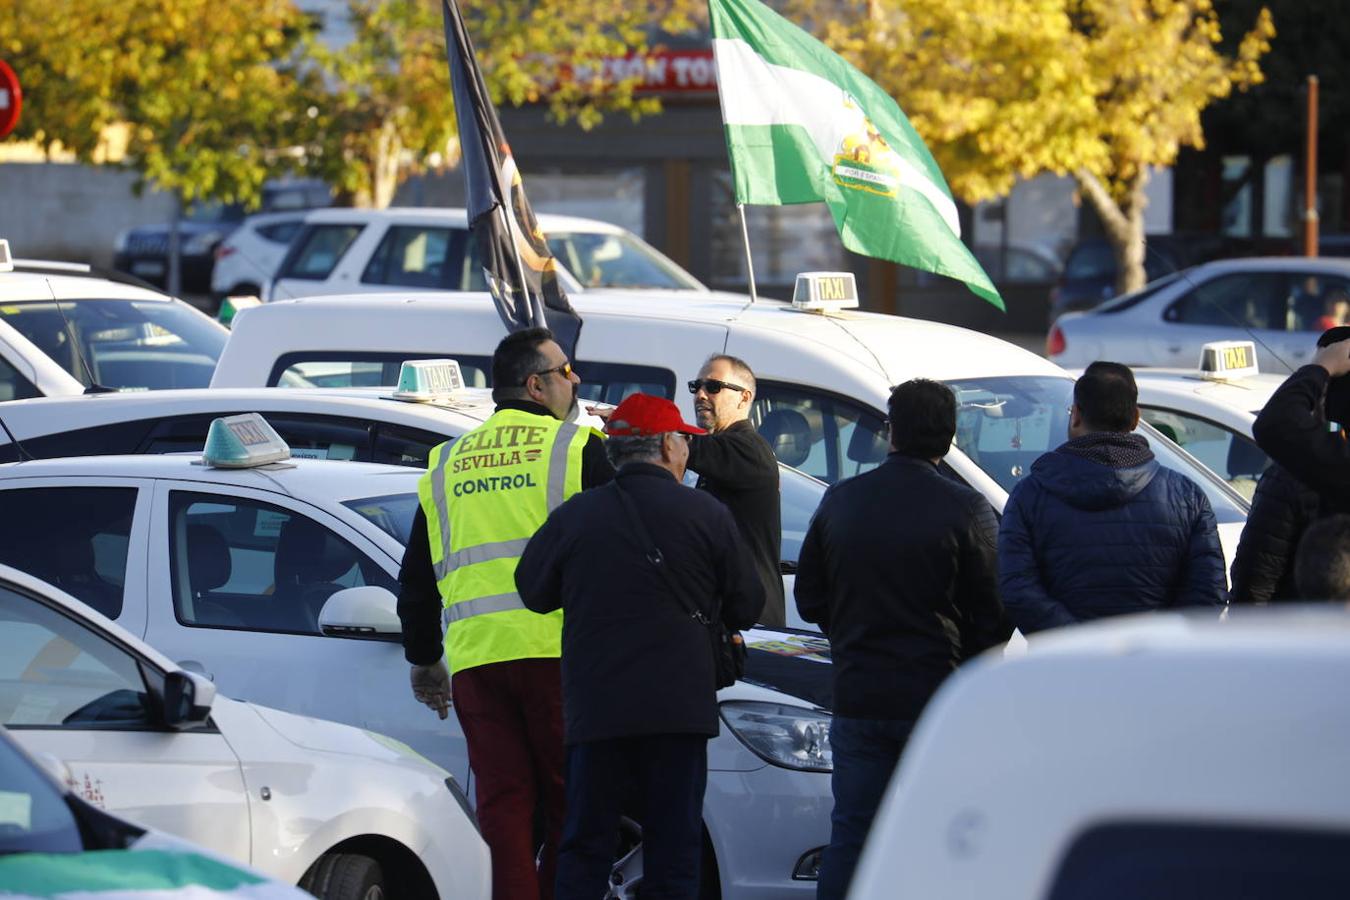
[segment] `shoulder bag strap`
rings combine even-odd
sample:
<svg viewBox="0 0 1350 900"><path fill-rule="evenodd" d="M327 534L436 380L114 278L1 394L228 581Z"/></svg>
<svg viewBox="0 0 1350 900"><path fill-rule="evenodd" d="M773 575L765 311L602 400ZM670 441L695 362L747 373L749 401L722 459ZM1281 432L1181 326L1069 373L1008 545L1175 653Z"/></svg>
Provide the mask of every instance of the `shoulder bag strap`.
<svg viewBox="0 0 1350 900"><path fill-rule="evenodd" d="M619 479L615 478L611 483L640 542L644 545L646 558L660 573L668 591L679 606L694 619L704 626L712 625L711 621L703 611L695 607L677 588L660 549L651 538L640 515L628 493L621 487Z"/></svg>

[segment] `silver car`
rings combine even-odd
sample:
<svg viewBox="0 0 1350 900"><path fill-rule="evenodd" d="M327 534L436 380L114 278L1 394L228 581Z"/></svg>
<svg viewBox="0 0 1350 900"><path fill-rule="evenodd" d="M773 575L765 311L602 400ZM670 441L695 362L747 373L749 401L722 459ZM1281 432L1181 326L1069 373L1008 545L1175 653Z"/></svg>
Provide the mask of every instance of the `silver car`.
<svg viewBox="0 0 1350 900"><path fill-rule="evenodd" d="M1137 366L1195 367L1206 342L1247 339L1256 342L1260 370L1272 373L1288 373L1310 360L1317 335L1332 325L1344 324L1350 305L1350 260L1293 257L1236 259L1206 263L1160 278L1134 293L1112 300L1089 312L1065 314L1054 323L1047 338L1046 356L1066 368L1081 368L1100 358Z"/></svg>

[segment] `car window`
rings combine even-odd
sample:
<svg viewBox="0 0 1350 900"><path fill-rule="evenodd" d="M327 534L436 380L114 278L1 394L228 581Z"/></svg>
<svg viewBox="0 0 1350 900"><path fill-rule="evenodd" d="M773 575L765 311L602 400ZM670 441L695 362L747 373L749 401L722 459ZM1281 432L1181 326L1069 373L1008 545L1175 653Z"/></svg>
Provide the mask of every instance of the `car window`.
<svg viewBox="0 0 1350 900"><path fill-rule="evenodd" d="M760 381L751 414L751 422L768 442L781 462L828 483L870 470L885 459L887 448L886 434L882 418L872 410L854 401L799 385Z"/></svg>
<svg viewBox="0 0 1350 900"><path fill-rule="evenodd" d="M177 620L188 626L319 635L318 614L327 598L343 588L374 584L397 592L396 581L348 542L314 520L282 507L246 498L173 491L169 503L171 576Z"/></svg>
<svg viewBox="0 0 1350 900"><path fill-rule="evenodd" d="M7 728L147 728L154 722L153 701L138 660L124 649L53 608L12 591L0 587L0 720Z"/></svg>
<svg viewBox="0 0 1350 900"><path fill-rule="evenodd" d="M410 427L390 424L378 424L375 429L374 450L371 461L381 463L409 466L422 468L426 466L431 450L448 439L447 435Z"/></svg>
<svg viewBox="0 0 1350 900"><path fill-rule="evenodd" d="M1172 440L1226 481L1249 501L1253 498L1257 482L1270 463L1269 457L1249 438L1211 421L1176 410L1141 406L1141 416L1162 434Z"/></svg>
<svg viewBox="0 0 1350 900"><path fill-rule="evenodd" d="M114 299L81 299L77 301L27 301L0 305L0 318L20 332L72 376L88 387L92 380L105 387L132 390L207 387L229 332L217 323L182 302L141 301Z"/></svg>
<svg viewBox="0 0 1350 900"><path fill-rule="evenodd" d="M451 285L452 273L460 268L466 231L456 229L413 226L395 226L388 229L361 276L362 283L381 284L422 288L439 288Z"/></svg>
<svg viewBox="0 0 1350 900"><path fill-rule="evenodd" d="M7 739L0 738L0 855L14 853L77 853L84 849L79 824L62 794L42 772ZM13 593L0 587L0 602Z"/></svg>
<svg viewBox="0 0 1350 900"><path fill-rule="evenodd" d="M579 360L574 368L582 381L577 390L577 395L582 401L601 402L617 405L622 399L634 393L644 393L673 400L675 385L675 375L672 370L660 367L596 362Z"/></svg>
<svg viewBox="0 0 1350 900"><path fill-rule="evenodd" d="M1094 311L1098 314L1109 314L1118 313L1130 309L1153 296L1182 277L1178 272L1170 275L1166 275L1151 282L1141 289L1106 302Z"/></svg>
<svg viewBox="0 0 1350 900"><path fill-rule="evenodd" d="M1073 249L1064 268L1063 274L1066 279L1114 278L1116 267L1114 252L1107 242L1081 243Z"/></svg>
<svg viewBox="0 0 1350 900"><path fill-rule="evenodd" d="M344 501L343 505L357 513L403 544L407 545L412 529L413 521L420 502L417 493L401 493L397 494L367 497Z"/></svg>
<svg viewBox="0 0 1350 900"><path fill-rule="evenodd" d="M587 287L686 290L696 290L702 287L694 278L634 236L623 233L610 234L589 232L553 232L548 235L548 245L553 254L581 284Z"/></svg>
<svg viewBox="0 0 1350 900"><path fill-rule="evenodd" d="M1306 274L1294 276L1290 315L1289 330L1298 331L1321 332L1350 322L1350 280L1343 277L1321 274Z"/></svg>
<svg viewBox="0 0 1350 900"><path fill-rule="evenodd" d="M0 563L25 571L78 599L109 618L116 619L122 610L130 534L137 494L136 488L100 487L46 487L5 490L0 495L5 513L0 519Z"/></svg>
<svg viewBox="0 0 1350 900"><path fill-rule="evenodd" d="M284 270L278 277L318 280L328 277L352 243L364 228L360 225L352 224L311 225L306 232L296 239L298 243L293 249Z"/></svg>
<svg viewBox="0 0 1350 900"><path fill-rule="evenodd" d="M288 244L303 227L303 220L276 223L259 227L256 230L262 237L272 242L280 244Z"/></svg>
<svg viewBox="0 0 1350 900"><path fill-rule="evenodd" d="M780 554L783 573L795 572L802 544L811 519L823 496L826 485L795 470L783 467L780 472L781 546Z"/></svg>
<svg viewBox="0 0 1350 900"><path fill-rule="evenodd" d="M288 379L300 379L305 386L321 388L368 387L392 387L397 385L402 363L406 360L446 358L447 352L370 352L354 350L350 351L300 351L284 354L275 362L266 386L276 386ZM465 387L490 387L491 359L483 356L452 355L460 367Z"/></svg>
<svg viewBox="0 0 1350 900"><path fill-rule="evenodd" d="M33 398L41 395L37 388L8 361L0 356L0 402L9 400Z"/></svg>
<svg viewBox="0 0 1350 900"><path fill-rule="evenodd" d="M1162 900L1225 900L1239 896L1245 900L1328 900L1350 896L1350 835L1342 830L1246 825L1226 823L1133 821L1099 824L1078 835L1060 859L1047 894L1048 900L1122 900L1147 897Z"/></svg>
<svg viewBox="0 0 1350 900"><path fill-rule="evenodd" d="M1163 314L1167 321L1183 324L1262 330L1285 330L1290 304L1290 277L1281 273L1256 272L1223 275L1200 284L1173 303Z"/></svg>

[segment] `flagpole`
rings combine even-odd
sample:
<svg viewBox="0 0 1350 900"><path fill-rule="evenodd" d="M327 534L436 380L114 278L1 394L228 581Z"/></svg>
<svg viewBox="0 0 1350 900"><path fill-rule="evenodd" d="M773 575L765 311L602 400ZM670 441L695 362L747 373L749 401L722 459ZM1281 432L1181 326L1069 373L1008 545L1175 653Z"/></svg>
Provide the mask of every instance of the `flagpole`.
<svg viewBox="0 0 1350 900"><path fill-rule="evenodd" d="M747 262L748 282L751 306L755 303L757 298L756 287L753 269L753 264L746 220L743 203L737 202L737 208L740 216Z"/></svg>

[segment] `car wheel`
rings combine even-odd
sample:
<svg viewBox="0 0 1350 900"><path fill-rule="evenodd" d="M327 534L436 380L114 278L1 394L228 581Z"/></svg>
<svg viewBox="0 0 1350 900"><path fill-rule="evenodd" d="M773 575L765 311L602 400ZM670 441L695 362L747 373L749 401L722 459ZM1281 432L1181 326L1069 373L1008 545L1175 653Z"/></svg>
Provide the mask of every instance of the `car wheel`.
<svg viewBox="0 0 1350 900"><path fill-rule="evenodd" d="M386 895L382 870L377 861L364 855L340 853L329 853L319 858L300 881L299 888L322 900L385 900Z"/></svg>
<svg viewBox="0 0 1350 900"><path fill-rule="evenodd" d="M640 896L643 877L642 829L638 822L624 816L620 821L619 840L612 869L609 888L605 896L606 900L629 900ZM705 829L703 837L702 860L700 869L699 900L720 900L721 895L718 870L714 853Z"/></svg>

